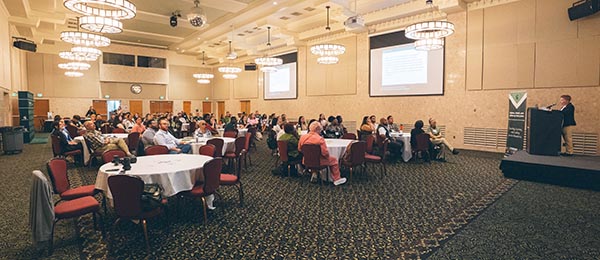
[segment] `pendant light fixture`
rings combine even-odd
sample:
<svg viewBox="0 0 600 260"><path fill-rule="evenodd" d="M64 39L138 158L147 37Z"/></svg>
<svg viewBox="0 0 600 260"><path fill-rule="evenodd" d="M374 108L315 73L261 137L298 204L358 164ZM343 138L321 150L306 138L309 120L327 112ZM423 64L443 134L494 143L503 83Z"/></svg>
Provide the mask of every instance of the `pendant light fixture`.
<svg viewBox="0 0 600 260"><path fill-rule="evenodd" d="M310 50L312 54L320 56L316 61L320 64L336 64L339 60L338 56L344 54L346 50L344 46L339 44L334 44L326 43L324 44L318 44L311 46ZM328 33L331 31L330 25L330 6L326 6L327 12L327 24L326 29Z"/></svg>
<svg viewBox="0 0 600 260"><path fill-rule="evenodd" d="M255 63L262 66L261 71L266 73L273 72L277 71L277 68L274 66L278 66L282 64L283 64L283 60L281 58L273 57L269 57L268 54L271 48L271 27L269 26L267 27L268 31L268 41L267 45L268 47L267 54L263 57L257 58L255 59Z"/></svg>
<svg viewBox="0 0 600 260"><path fill-rule="evenodd" d="M435 20L436 16L444 16L433 3L433 0L426 0L426 4L428 8L428 12L431 14L431 20L417 23L408 26L405 30L405 37L416 40L414 45L417 50L421 50L428 51L443 48L444 44L444 38L454 34L454 24L450 22L441 20L439 21Z"/></svg>
<svg viewBox="0 0 600 260"><path fill-rule="evenodd" d="M126 0L63 0L63 5L68 9L76 13L87 16L93 16L106 17L118 20L133 19L136 15L136 6L130 2Z"/></svg>
<svg viewBox="0 0 600 260"><path fill-rule="evenodd" d="M190 13L186 16L188 20L192 26L200 28L205 26L207 23L207 19L205 14L202 8L200 6L199 8L200 1L198 0L194 0L195 7L192 8Z"/></svg>
<svg viewBox="0 0 600 260"><path fill-rule="evenodd" d="M196 73L198 74L193 74L193 77L197 79L197 83L204 84L208 84L210 83L210 79L214 79L214 75L209 73ZM205 51L202 51L202 65L204 68L205 64Z"/></svg>

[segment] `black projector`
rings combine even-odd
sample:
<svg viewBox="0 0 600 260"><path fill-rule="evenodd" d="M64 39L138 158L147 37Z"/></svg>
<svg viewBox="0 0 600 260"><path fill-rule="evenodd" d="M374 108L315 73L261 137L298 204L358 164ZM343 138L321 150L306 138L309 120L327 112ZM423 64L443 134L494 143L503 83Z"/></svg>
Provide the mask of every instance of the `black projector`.
<svg viewBox="0 0 600 260"><path fill-rule="evenodd" d="M33 42L27 40L21 39L15 39L14 43L13 41L13 46L19 49L34 52L36 52L37 48L37 45Z"/></svg>

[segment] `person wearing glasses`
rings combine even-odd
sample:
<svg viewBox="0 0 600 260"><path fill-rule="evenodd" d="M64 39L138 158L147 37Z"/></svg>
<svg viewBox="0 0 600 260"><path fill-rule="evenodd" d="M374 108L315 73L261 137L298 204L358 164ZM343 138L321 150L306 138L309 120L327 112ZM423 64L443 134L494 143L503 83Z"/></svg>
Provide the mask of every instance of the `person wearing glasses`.
<svg viewBox="0 0 600 260"><path fill-rule="evenodd" d="M212 134L210 130L208 129L206 121L202 120L200 120L197 125L198 125L198 127L195 131L194 136L204 138L208 138L212 137Z"/></svg>

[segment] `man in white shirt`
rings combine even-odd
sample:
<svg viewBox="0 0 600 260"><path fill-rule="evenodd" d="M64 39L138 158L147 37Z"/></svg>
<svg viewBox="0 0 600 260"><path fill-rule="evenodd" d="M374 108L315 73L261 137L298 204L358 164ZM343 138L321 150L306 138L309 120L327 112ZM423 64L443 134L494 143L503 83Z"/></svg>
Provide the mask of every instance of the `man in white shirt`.
<svg viewBox="0 0 600 260"><path fill-rule="evenodd" d="M169 149L169 153L173 154L184 153L189 153L191 150L191 145L183 142L179 139L175 138L173 135L168 132L169 122L167 118L159 118L159 131L155 134L154 139L154 143L157 145L161 145L165 146Z"/></svg>

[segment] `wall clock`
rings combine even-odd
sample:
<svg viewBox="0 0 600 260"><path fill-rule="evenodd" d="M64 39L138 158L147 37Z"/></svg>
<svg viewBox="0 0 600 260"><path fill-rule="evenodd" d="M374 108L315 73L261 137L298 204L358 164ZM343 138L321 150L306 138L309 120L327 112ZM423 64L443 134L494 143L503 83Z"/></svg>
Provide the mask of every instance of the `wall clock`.
<svg viewBox="0 0 600 260"><path fill-rule="evenodd" d="M138 84L132 84L130 87L130 91L134 94L140 94L142 91L142 86Z"/></svg>

